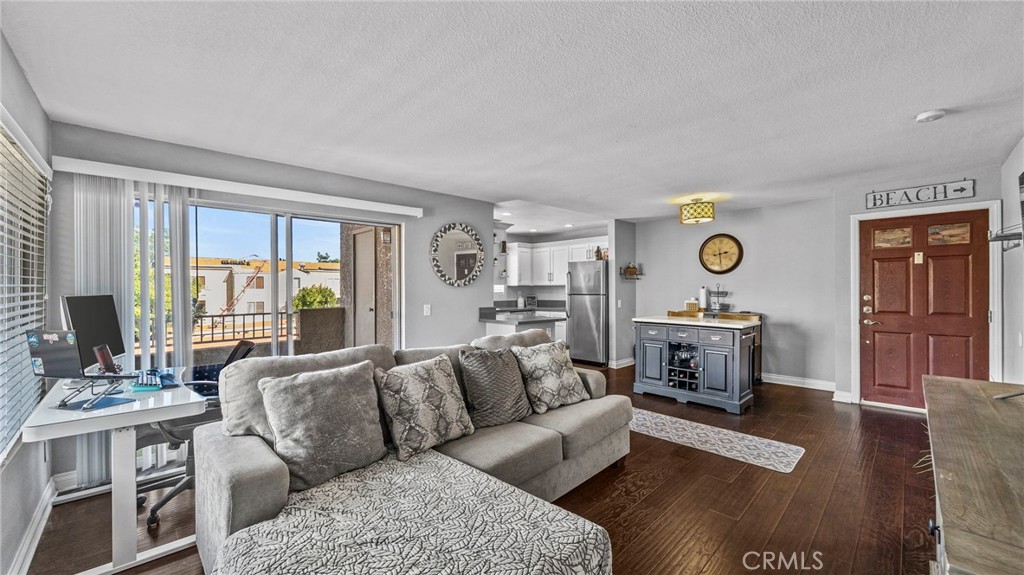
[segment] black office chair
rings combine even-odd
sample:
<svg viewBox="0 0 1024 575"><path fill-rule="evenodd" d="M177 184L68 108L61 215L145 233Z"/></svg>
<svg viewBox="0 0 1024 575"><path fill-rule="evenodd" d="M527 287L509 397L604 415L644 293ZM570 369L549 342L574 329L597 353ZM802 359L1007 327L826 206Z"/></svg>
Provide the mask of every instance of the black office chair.
<svg viewBox="0 0 1024 575"><path fill-rule="evenodd" d="M151 507L147 519L147 526L152 528L160 524L159 510L177 495L189 489L194 489L195 479L195 459L191 444L194 430L198 427L221 419L221 414L217 380L222 369L234 362L246 358L254 349L256 344L248 340L241 340L236 344L223 364L217 365L195 366L192 371L192 377L197 381L188 381L183 384L206 398L206 411L196 416L172 419L137 427L136 449L167 443L173 449L178 449L185 443L190 443L184 473L147 483L138 488L137 505L141 507L146 503L147 498L143 493L170 486L174 487Z"/></svg>

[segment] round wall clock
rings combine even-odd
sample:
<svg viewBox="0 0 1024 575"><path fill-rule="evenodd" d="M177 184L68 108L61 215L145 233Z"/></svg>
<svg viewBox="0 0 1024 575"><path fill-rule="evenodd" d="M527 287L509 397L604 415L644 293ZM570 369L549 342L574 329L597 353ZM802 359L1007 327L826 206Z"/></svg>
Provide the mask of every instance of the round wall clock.
<svg viewBox="0 0 1024 575"><path fill-rule="evenodd" d="M709 237L701 246L699 252L700 263L708 271L715 274L722 274L730 272L739 266L743 257L743 247L738 239L728 234L717 234Z"/></svg>

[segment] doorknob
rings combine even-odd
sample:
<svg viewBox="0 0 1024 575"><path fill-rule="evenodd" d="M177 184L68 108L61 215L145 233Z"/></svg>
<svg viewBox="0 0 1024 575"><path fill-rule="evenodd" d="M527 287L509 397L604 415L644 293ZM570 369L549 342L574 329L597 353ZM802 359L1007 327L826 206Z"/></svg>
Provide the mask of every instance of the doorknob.
<svg viewBox="0 0 1024 575"><path fill-rule="evenodd" d="M874 321L869 319L865 319L862 323L869 326L875 325L879 325L883 322Z"/></svg>

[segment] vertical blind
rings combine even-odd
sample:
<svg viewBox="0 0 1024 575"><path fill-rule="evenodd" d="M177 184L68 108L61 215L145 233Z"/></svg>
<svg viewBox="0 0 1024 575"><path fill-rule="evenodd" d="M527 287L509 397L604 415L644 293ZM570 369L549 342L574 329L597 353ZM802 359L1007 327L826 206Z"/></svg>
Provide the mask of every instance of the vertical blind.
<svg viewBox="0 0 1024 575"><path fill-rule="evenodd" d="M45 278L44 255L48 182L4 127L0 124L0 240L2 244L0 255L0 452L5 452L40 399L42 392L41 379L33 373L24 334L25 330L42 328L45 320Z"/></svg>

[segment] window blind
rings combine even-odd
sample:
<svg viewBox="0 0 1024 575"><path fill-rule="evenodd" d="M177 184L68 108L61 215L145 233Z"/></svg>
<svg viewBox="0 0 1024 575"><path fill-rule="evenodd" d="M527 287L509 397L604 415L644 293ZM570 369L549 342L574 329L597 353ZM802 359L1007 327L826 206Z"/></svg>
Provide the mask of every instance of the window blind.
<svg viewBox="0 0 1024 575"><path fill-rule="evenodd" d="M42 381L33 372L24 335L25 330L42 328L45 320L45 277L44 254L48 182L4 127L0 125L0 268L0 452L5 452L42 396Z"/></svg>

